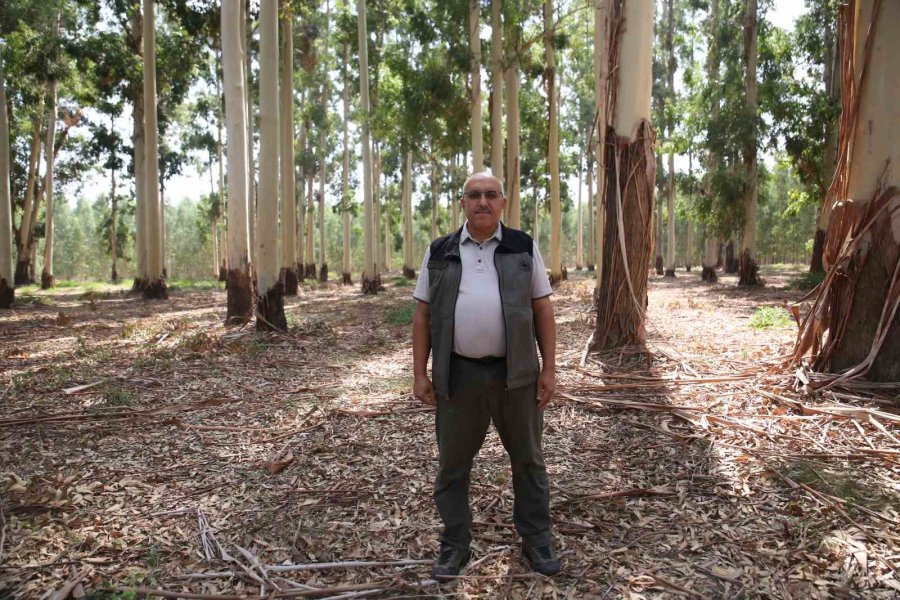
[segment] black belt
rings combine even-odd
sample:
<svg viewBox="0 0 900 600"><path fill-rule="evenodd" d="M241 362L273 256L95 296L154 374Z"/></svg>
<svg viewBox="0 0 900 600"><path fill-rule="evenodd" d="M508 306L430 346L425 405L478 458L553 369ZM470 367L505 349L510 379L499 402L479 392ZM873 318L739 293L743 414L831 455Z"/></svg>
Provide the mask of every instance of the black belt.
<svg viewBox="0 0 900 600"><path fill-rule="evenodd" d="M463 356L455 353L451 353L451 357L457 359L467 362L483 365L492 365L505 362L506 358L505 356L488 356L477 358Z"/></svg>

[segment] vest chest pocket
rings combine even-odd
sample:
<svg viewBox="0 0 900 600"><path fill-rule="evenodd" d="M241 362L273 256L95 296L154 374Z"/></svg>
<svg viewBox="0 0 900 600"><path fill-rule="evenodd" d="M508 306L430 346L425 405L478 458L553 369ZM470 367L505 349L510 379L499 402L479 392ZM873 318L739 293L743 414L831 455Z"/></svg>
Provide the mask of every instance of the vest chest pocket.
<svg viewBox="0 0 900 600"><path fill-rule="evenodd" d="M504 301L510 305L531 307L531 293L533 270L533 262L530 256L526 254L515 254L513 255L503 255L498 262L503 289Z"/></svg>
<svg viewBox="0 0 900 600"><path fill-rule="evenodd" d="M448 285L450 266L447 261L428 261L427 265L429 282L429 290L432 318L444 318L451 312L452 308L455 304L455 297L451 297L451 293L447 290Z"/></svg>

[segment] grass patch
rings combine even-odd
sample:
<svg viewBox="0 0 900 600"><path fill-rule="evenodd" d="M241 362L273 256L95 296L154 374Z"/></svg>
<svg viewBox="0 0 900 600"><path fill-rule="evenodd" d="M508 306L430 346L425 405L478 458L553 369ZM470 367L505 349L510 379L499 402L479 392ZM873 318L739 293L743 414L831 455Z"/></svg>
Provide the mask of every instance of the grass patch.
<svg viewBox="0 0 900 600"><path fill-rule="evenodd" d="M50 307L55 305L55 302L49 297L43 295L39 295L26 291L27 292L16 294L13 304L18 303L23 305L27 305L43 307Z"/></svg>
<svg viewBox="0 0 900 600"><path fill-rule="evenodd" d="M818 491L867 508L877 510L896 505L897 501L896 496L889 495L880 490L867 485L854 473L839 472L829 468L816 466L799 460L787 466L786 473L791 479L799 483L807 484Z"/></svg>
<svg viewBox="0 0 900 600"><path fill-rule="evenodd" d="M388 324L395 325L407 325L412 323L413 316L415 309L415 303L405 303L401 306L393 309L386 313L385 320Z"/></svg>
<svg viewBox="0 0 900 600"><path fill-rule="evenodd" d="M391 279L392 286L397 287L408 287L413 285L412 280L408 279L405 277L395 277Z"/></svg>
<svg viewBox="0 0 900 600"><path fill-rule="evenodd" d="M788 312L782 308L770 307L762 307L757 309L750 319L749 324L751 328L758 329L781 328L789 327L792 323L792 319Z"/></svg>
<svg viewBox="0 0 900 600"><path fill-rule="evenodd" d="M787 285L788 289L806 291L813 289L823 281L825 276L825 272L806 272L792 279Z"/></svg>

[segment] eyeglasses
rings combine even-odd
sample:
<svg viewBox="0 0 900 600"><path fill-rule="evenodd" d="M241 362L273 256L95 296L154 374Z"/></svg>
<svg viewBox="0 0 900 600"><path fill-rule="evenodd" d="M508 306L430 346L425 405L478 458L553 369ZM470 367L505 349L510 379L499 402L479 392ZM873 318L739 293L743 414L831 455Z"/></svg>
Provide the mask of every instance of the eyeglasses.
<svg viewBox="0 0 900 600"><path fill-rule="evenodd" d="M502 197L502 195L499 191L491 190L483 191L475 190L464 192L464 198L468 200L480 200L483 196L486 200L491 201L496 200Z"/></svg>

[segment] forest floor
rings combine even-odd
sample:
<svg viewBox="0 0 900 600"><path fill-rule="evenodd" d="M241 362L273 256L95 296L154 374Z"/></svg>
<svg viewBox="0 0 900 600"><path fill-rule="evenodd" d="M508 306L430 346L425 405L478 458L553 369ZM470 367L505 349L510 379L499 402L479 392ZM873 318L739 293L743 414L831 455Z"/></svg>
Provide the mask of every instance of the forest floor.
<svg viewBox="0 0 900 600"><path fill-rule="evenodd" d="M289 332L265 335L224 328L225 292L216 286L174 289L170 301L154 302L99 286L18 293L18 309L0 314L0 596L38 598L61 591L74 597L141 597L133 589L169 590L169 597L218 598L244 597L727 598L898 598L900 587L900 399L801 395L793 373L778 366L794 340L796 327L779 308L803 295L787 285L800 270L763 268L766 287L744 291L727 275L717 285L701 285L697 271L670 280L651 276L648 345L601 356L582 356L593 323L590 304L593 282L588 273L576 273L553 294L559 332L558 394L545 415L545 449L556 538L565 571L552 579L532 574L522 560L511 518L513 500L508 463L496 433L491 431L473 470L474 557L463 578L439 585L428 578L440 523L430 495L436 468L433 414L411 397L411 284L388 276L383 294L363 297L356 286L303 284L301 296L287 299Z"/></svg>

